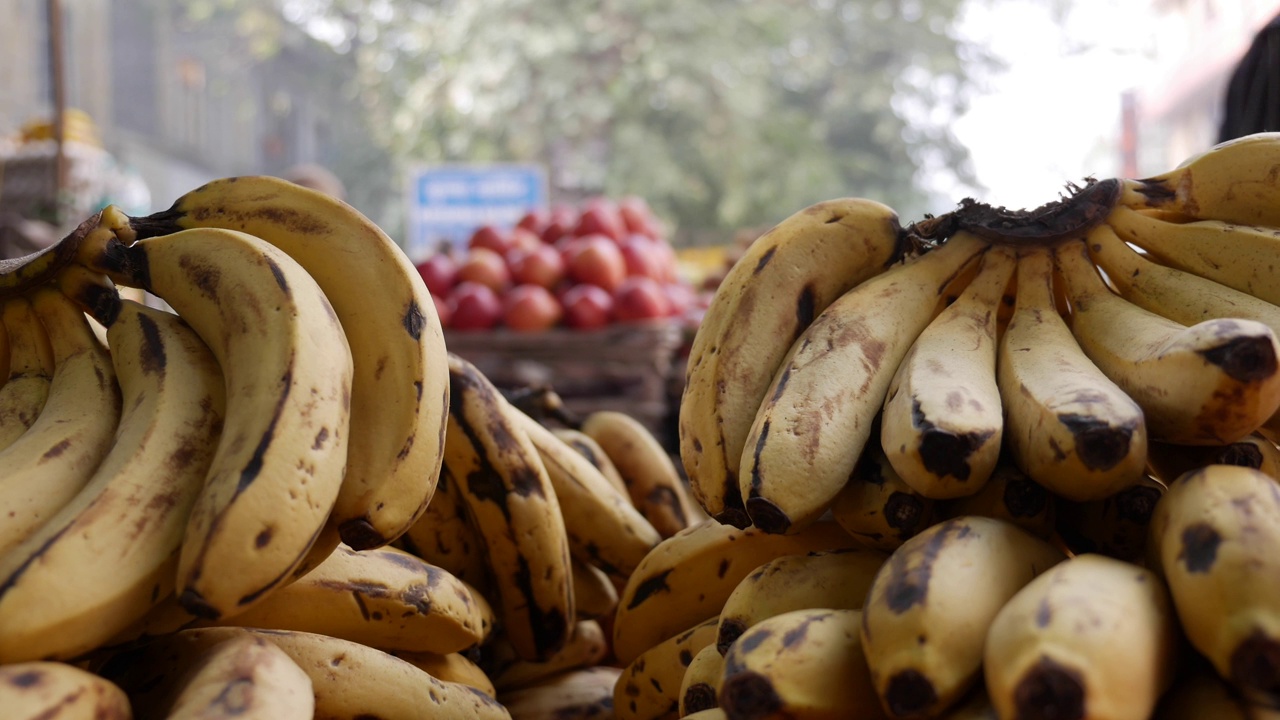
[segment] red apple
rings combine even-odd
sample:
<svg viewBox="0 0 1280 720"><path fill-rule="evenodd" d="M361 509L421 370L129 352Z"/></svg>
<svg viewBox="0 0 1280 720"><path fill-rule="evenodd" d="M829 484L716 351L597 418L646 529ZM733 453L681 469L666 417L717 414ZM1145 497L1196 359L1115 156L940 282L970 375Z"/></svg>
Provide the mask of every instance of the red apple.
<svg viewBox="0 0 1280 720"><path fill-rule="evenodd" d="M469 239L467 245L468 249L486 248L494 251L503 256L511 247L510 234L491 224L484 224L475 229Z"/></svg>
<svg viewBox="0 0 1280 720"><path fill-rule="evenodd" d="M482 330L494 327L502 317L502 303L497 293L485 285L470 281L462 281L455 286L448 299L451 330Z"/></svg>
<svg viewBox="0 0 1280 720"><path fill-rule="evenodd" d="M619 248L625 262L628 276L645 276L664 283L666 279L665 261L657 248L657 243L641 235L631 235L622 241Z"/></svg>
<svg viewBox="0 0 1280 720"><path fill-rule="evenodd" d="M571 287L564 293L562 301L565 323L570 327L577 329L597 329L608 325L612 317L613 297L609 292L597 286L586 284L578 284Z"/></svg>
<svg viewBox="0 0 1280 720"><path fill-rule="evenodd" d="M517 332L533 332L546 330L558 324L564 312L559 300L546 288L539 285L523 284L512 288L503 296L503 324Z"/></svg>
<svg viewBox="0 0 1280 720"><path fill-rule="evenodd" d="M441 297L447 296L457 281L458 264L452 256L446 253L440 252L430 256L416 266L419 273L430 292Z"/></svg>
<svg viewBox="0 0 1280 720"><path fill-rule="evenodd" d="M434 307L442 328L446 328L450 326L451 314L451 309L449 304L445 297L431 292Z"/></svg>
<svg viewBox="0 0 1280 720"><path fill-rule="evenodd" d="M646 201L639 196L632 195L622 198L618 203L618 210L625 229L629 233L644 235L650 237L654 237L655 226L652 213Z"/></svg>
<svg viewBox="0 0 1280 720"><path fill-rule="evenodd" d="M458 268L457 277L458 282L469 281L485 285L497 293L503 292L511 284L511 277L504 257L496 251L482 247L470 249Z"/></svg>
<svg viewBox="0 0 1280 720"><path fill-rule="evenodd" d="M548 222L540 234L545 243L554 243L563 237L569 234L578 221L578 211L571 206L567 205L558 205L552 208Z"/></svg>
<svg viewBox="0 0 1280 720"><path fill-rule="evenodd" d="M524 228L514 228L509 235L510 243L510 248L506 254L509 258L513 252L532 249L544 246L543 242L538 234Z"/></svg>
<svg viewBox="0 0 1280 720"><path fill-rule="evenodd" d="M515 251L507 258L513 281L518 284L535 284L549 289L553 288L565 277L566 271L564 258L556 248L550 245L541 244L533 249Z"/></svg>
<svg viewBox="0 0 1280 720"><path fill-rule="evenodd" d="M516 223L516 227L525 229L531 231L540 236L551 220L551 214L548 210L540 208L534 208L527 211Z"/></svg>
<svg viewBox="0 0 1280 720"><path fill-rule="evenodd" d="M625 236L625 229L615 204L603 198L596 198L585 205L571 234L579 237L594 234L602 234L617 242Z"/></svg>
<svg viewBox="0 0 1280 720"><path fill-rule="evenodd" d="M614 317L616 321L623 322L641 321L669 317L671 308L667 296L662 286L652 278L640 276L627 277L614 293Z"/></svg>
<svg viewBox="0 0 1280 720"><path fill-rule="evenodd" d="M674 249L666 240L658 240L651 243L651 252L657 256L657 261L662 270L659 280L668 283L679 282L679 265L678 258Z"/></svg>
<svg viewBox="0 0 1280 720"><path fill-rule="evenodd" d="M599 286L609 292L614 291L626 276L626 263L617 244L604 236L594 235L581 238L580 242L567 244L565 248L566 266L570 278L577 282Z"/></svg>
<svg viewBox="0 0 1280 720"><path fill-rule="evenodd" d="M669 303L671 316L682 316L697 305L698 299L697 295L693 288L684 283L677 282L664 284L663 289Z"/></svg>

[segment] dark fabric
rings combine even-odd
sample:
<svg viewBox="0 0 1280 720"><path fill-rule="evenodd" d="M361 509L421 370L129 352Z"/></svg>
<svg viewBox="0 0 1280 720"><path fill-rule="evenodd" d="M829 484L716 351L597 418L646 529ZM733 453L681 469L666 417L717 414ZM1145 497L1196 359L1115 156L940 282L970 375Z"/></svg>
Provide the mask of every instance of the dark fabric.
<svg viewBox="0 0 1280 720"><path fill-rule="evenodd" d="M1280 16L1277 16L1256 35L1251 45L1234 70L1227 88L1218 140L1220 142L1258 132L1280 131Z"/></svg>

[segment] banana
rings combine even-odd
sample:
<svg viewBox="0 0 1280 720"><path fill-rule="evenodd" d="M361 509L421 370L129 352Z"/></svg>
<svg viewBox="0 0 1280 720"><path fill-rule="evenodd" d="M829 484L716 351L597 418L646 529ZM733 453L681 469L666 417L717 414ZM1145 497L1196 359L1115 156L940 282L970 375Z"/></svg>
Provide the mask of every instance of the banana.
<svg viewBox="0 0 1280 720"><path fill-rule="evenodd" d="M612 618L617 611L618 591L614 580L600 569L582 560L571 556L571 571L576 614L579 619L597 619Z"/></svg>
<svg viewBox="0 0 1280 720"><path fill-rule="evenodd" d="M718 707L718 690L723 676L724 658L719 648L713 643L694 654L682 678L678 698L678 716L685 717L696 712Z"/></svg>
<svg viewBox="0 0 1280 720"><path fill-rule="evenodd" d="M1280 592L1280 559L1275 550L1280 544L1280 486L1268 476L1256 470L1236 466L1212 465L1195 471L1174 482L1157 505L1150 526L1150 544L1171 593L1180 624L1192 646L1209 659L1216 671L1244 694L1248 701L1280 710Z"/></svg>
<svg viewBox="0 0 1280 720"><path fill-rule="evenodd" d="M980 683L952 709L940 717L946 720L1000 720L987 694L984 684Z"/></svg>
<svg viewBox="0 0 1280 720"><path fill-rule="evenodd" d="M613 707L616 720L658 720L662 718L674 718L678 713L682 680L694 656L703 649L714 646L719 618L713 617L670 637L643 652L626 666L616 684L613 695Z"/></svg>
<svg viewBox="0 0 1280 720"><path fill-rule="evenodd" d="M113 444L83 489L32 535L0 557L0 662L53 658L70 659L97 646L144 617L154 604L173 593L177 558L188 517L201 488L223 426L224 390L222 374L213 355L200 339L178 316L125 300L107 333L112 349L111 359L123 399L123 410Z"/></svg>
<svg viewBox="0 0 1280 720"><path fill-rule="evenodd" d="M1003 460L996 467L988 481L978 493L947 501L939 507L939 515L945 519L969 515L989 517L1013 523L1031 534L1047 539L1055 532L1056 504L1060 501L1043 486L1031 479L1010 461Z"/></svg>
<svg viewBox="0 0 1280 720"><path fill-rule="evenodd" d="M641 423L625 413L607 410L601 410L587 414L578 429L594 440L604 451L623 479L632 502L642 515L663 538L670 537L689 525L694 515L693 502L671 458L654 435Z"/></svg>
<svg viewBox="0 0 1280 720"><path fill-rule="evenodd" d="M448 354L451 398L445 444L446 461L465 504L467 515L479 531L485 545L488 562L500 602L499 614L506 634L520 658L533 661L545 660L567 643L573 627L574 609L567 531L554 488L532 441L521 424L514 422L504 397L474 365L455 355Z"/></svg>
<svg viewBox="0 0 1280 720"><path fill-rule="evenodd" d="M1009 600L990 623L983 656L986 690L999 716L1003 718L1105 718L1117 720L1147 720L1174 676L1177 654L1177 627L1165 587L1152 572L1129 563L1095 554L1085 554L1071 558L1035 578Z"/></svg>
<svg viewBox="0 0 1280 720"><path fill-rule="evenodd" d="M620 594L617 614L614 619L613 650L617 661L624 665L631 663L644 651L706 619L717 616L734 589L753 569L778 556L851 547L857 543L834 522L822 521L792 535L769 534L753 527L741 529L709 519L666 539L650 552L631 576Z"/></svg>
<svg viewBox="0 0 1280 720"><path fill-rule="evenodd" d="M1073 554L1096 553L1142 565L1147 554L1147 538L1150 521L1156 505L1167 489L1165 484L1149 476L1143 478L1140 482L1106 498L1079 503L1062 500L1058 503L1058 535Z"/></svg>
<svg viewBox="0 0 1280 720"><path fill-rule="evenodd" d="M256 237L234 230L192 229L125 244L115 242L99 256L95 269L106 273L118 284L142 288L166 301L207 343L222 368L227 390L226 425L184 538L177 569L179 598L191 613L214 620L242 612L288 580L321 532L342 483L346 459L351 391L351 357L343 331L325 295L304 269L283 252Z"/></svg>
<svg viewBox="0 0 1280 720"><path fill-rule="evenodd" d="M31 305L49 337L53 353L54 371L47 400L35 423L0 455L0 556L7 554L42 526L85 487L114 440L122 402L111 358L89 327L86 316L57 290L47 286L33 292Z"/></svg>
<svg viewBox="0 0 1280 720"><path fill-rule="evenodd" d="M881 705L890 717L914 717L939 714L955 703L980 680L986 629L1004 604L1032 579L1065 558L1060 550L1010 523L990 518L971 516L943 521L910 539L894 552L875 578L862 611L862 646Z"/></svg>
<svg viewBox="0 0 1280 720"><path fill-rule="evenodd" d="M895 370L911 345L944 304L948 287L966 264L987 247L986 242L968 233L958 233L946 244L914 260L888 270L851 289L825 309L798 338L772 381L748 434L739 475L740 489L753 525L771 533L794 532L824 514L846 482L871 433L873 419L879 412Z"/></svg>
<svg viewBox="0 0 1280 720"><path fill-rule="evenodd" d="M3 349L8 368L4 376L6 380L0 388L0 451L12 444L33 425L47 399L53 368L52 350L47 335L25 297L17 297L5 303L0 317L3 321L0 334L6 336Z"/></svg>
<svg viewBox="0 0 1280 720"><path fill-rule="evenodd" d="M794 610L818 608L861 610L872 582L888 557L886 553L871 549L852 548L782 556L766 562L754 570L738 584L726 600L720 614L716 646L721 656L747 630L767 618Z"/></svg>
<svg viewBox="0 0 1280 720"><path fill-rule="evenodd" d="M604 720L612 716L614 687L621 673L619 668L607 666L596 666L562 673L540 684L509 691L501 694L500 701L510 712L512 720Z"/></svg>
<svg viewBox="0 0 1280 720"><path fill-rule="evenodd" d="M127 226L129 218L115 206L109 205L87 218L62 240L26 256L9 259L0 259L0 302L26 295L34 288L50 281L61 271L74 263L83 245L98 247L117 231Z"/></svg>
<svg viewBox="0 0 1280 720"><path fill-rule="evenodd" d="M498 637L490 649L493 655L486 663L493 685L500 692L537 684L559 673L600 664L608 654L608 640L598 622L591 620L580 620L575 623L573 633L563 648L542 662L532 662L519 659L510 645Z"/></svg>
<svg viewBox="0 0 1280 720"><path fill-rule="evenodd" d="M69 664L38 661L0 665L0 704L7 720L130 720L132 716L129 699L121 689L106 679Z"/></svg>
<svg viewBox="0 0 1280 720"><path fill-rule="evenodd" d="M484 541L474 523L468 519L458 483L446 463L442 467L436 491L424 514L396 542L402 549L419 557L477 588L483 593L491 590L492 582L484 553Z"/></svg>
<svg viewBox="0 0 1280 720"><path fill-rule="evenodd" d="M419 275L401 249L376 225L349 205L324 194L269 175L217 179L180 197L168 210L128 221L137 239L197 227L224 228L253 234L284 251L305 269L326 295L350 344L352 360L350 441L346 474L329 522L338 525L343 543L357 550L386 544L412 526L431 498L441 463L448 399L448 375L443 334L433 301Z"/></svg>
<svg viewBox="0 0 1280 720"><path fill-rule="evenodd" d="M1249 704L1210 668L1176 680L1173 686L1162 698L1153 717L1156 720L1280 720L1280 711Z"/></svg>
<svg viewBox="0 0 1280 720"><path fill-rule="evenodd" d="M208 649L192 666L176 688L176 696L163 710L167 719L217 720L224 717L239 720L312 720L316 708L311 679L288 655L264 638L246 636L227 640Z"/></svg>
<svg viewBox="0 0 1280 720"><path fill-rule="evenodd" d="M1280 133L1257 133L1220 143L1186 160L1174 170L1144 179L1121 180L1120 205L1130 208L1162 210L1204 219L1213 219L1245 224L1280 226L1280 210L1276 210L1280 191L1276 168L1280 163Z"/></svg>
<svg viewBox="0 0 1280 720"><path fill-rule="evenodd" d="M157 688L173 680L178 668L223 641L243 637L263 638L284 651L310 678L314 693L315 717L351 720L366 718L406 718L429 717L444 720L509 720L510 715L496 700L470 686L439 680L409 663L383 651L349 641L310 633L226 627L190 629L157 638L145 645L116 654L101 667L100 672L135 696L149 688Z"/></svg>
<svg viewBox="0 0 1280 720"><path fill-rule="evenodd" d="M1079 500L1105 497L1139 480L1143 473L1148 439L1143 411L1085 355L1055 306L1052 255L1048 249L1030 248L1019 255L1015 312L999 344L998 381L1005 409L1007 442L1012 459L1030 478L1058 496Z"/></svg>
<svg viewBox="0 0 1280 720"><path fill-rule="evenodd" d="M863 616L862 611L846 609L809 609L789 612L764 620L746 632L729 650L724 659L724 673L719 694L720 706L729 720L877 720L886 717L878 703L859 634Z"/></svg>
<svg viewBox="0 0 1280 720"><path fill-rule="evenodd" d="M562 512L571 553L613 575L623 578L628 577L643 558L662 538L658 532L626 497L619 495L593 464L562 441L540 423L507 403L504 408L509 412L514 423L522 427L535 447L545 469Z"/></svg>
<svg viewBox="0 0 1280 720"><path fill-rule="evenodd" d="M899 476L878 443L865 448L849 479L837 494L831 507L831 513L834 520L862 545L881 550L891 551L936 521L939 502L919 494Z"/></svg>
<svg viewBox="0 0 1280 720"><path fill-rule="evenodd" d="M623 497L629 498L627 487L621 475L602 447L592 438L579 430L569 428L551 427L551 432L577 452L590 461L610 483L613 488Z"/></svg>
<svg viewBox="0 0 1280 720"><path fill-rule="evenodd" d="M1071 329L1086 354L1142 408L1151 439L1190 444L1223 444L1232 442L1257 429L1280 408L1280 346L1272 329L1256 321L1233 319L1208 320L1188 327L1143 309L1110 291L1089 261L1084 243L1074 243L1057 248L1056 260L1067 281L1072 303Z"/></svg>
<svg viewBox="0 0 1280 720"><path fill-rule="evenodd" d="M997 464L1003 435L1002 405L996 379L997 341L997 316L1016 266L1016 254L1008 248L996 247L984 254L979 273L965 291L921 332L898 367L889 386L882 411L880 441L892 467L907 485L924 497L942 499L971 495L981 490Z"/></svg>
<svg viewBox="0 0 1280 720"><path fill-rule="evenodd" d="M852 288L900 259L906 248L906 237L892 208L862 198L840 198L818 203L790 216L754 242L728 272L707 309L691 347L679 415L680 454L694 496L710 515L743 528L748 524L740 489L740 464L752 421L789 346L830 303Z"/></svg>
<svg viewBox="0 0 1280 720"><path fill-rule="evenodd" d="M480 691L492 698L496 698L497 692L492 681L482 668L462 653L439 654L423 652L391 651L394 656L406 661L441 681L467 685Z"/></svg>
<svg viewBox="0 0 1280 720"><path fill-rule="evenodd" d="M1254 433L1228 445L1191 446L1154 442L1149 447L1148 462L1152 474L1166 485L1171 484L1187 472L1214 464L1242 466L1257 469L1274 478L1280 477L1280 448L1259 433Z"/></svg>

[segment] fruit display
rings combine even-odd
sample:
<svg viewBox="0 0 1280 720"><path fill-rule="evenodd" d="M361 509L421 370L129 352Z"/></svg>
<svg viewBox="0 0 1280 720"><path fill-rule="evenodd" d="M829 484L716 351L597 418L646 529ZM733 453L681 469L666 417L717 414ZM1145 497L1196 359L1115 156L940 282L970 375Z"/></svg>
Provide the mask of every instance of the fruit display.
<svg viewBox="0 0 1280 720"><path fill-rule="evenodd" d="M424 274L367 218L333 198L269 177L226 178L191 191L167 210L137 218L108 206L48 251L0 264L0 701L5 718L410 718L554 720L993 718L1004 720L1259 718L1280 716L1280 378L1276 266L1267 255L1280 249L1280 133L1223 143L1159 177L1091 181L1042 208L1017 212L965 200L955 211L903 226L891 208L860 198L833 199L799 211L750 246L714 295L690 353L676 461L645 424L621 410L574 411L553 385L504 388L449 346ZM148 290L171 310L120 298L123 287Z"/></svg>

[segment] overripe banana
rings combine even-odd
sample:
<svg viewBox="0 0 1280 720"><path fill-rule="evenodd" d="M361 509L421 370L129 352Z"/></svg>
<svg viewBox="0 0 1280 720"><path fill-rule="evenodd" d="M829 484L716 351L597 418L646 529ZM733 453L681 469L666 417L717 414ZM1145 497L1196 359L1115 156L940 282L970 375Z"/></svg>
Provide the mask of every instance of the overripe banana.
<svg viewBox="0 0 1280 720"><path fill-rule="evenodd" d="M888 551L892 550L936 521L939 502L918 493L899 476L878 444L868 444L850 476L835 498L830 510L833 519L863 546Z"/></svg>
<svg viewBox="0 0 1280 720"><path fill-rule="evenodd" d="M627 664L617 682L613 696L614 713L617 720L661 720L678 715L682 680L694 656L705 648L714 646L717 632L718 618L711 618L695 625L649 648Z"/></svg>
<svg viewBox="0 0 1280 720"><path fill-rule="evenodd" d="M598 622L591 620L579 620L575 624L570 638L562 648L544 661L534 662L519 659L510 645L500 636L488 647L485 664L494 686L500 692L536 684L563 672L597 665L604 661L608 653L608 639Z"/></svg>
<svg viewBox="0 0 1280 720"><path fill-rule="evenodd" d="M880 274L846 292L825 309L797 339L773 379L747 436L739 475L740 489L752 524L770 533L794 532L824 514L846 482L871 433L872 422L882 406L890 380L912 342L943 307L947 288L964 266L988 246L978 237L961 233L933 251Z"/></svg>
<svg viewBox="0 0 1280 720"><path fill-rule="evenodd" d="M617 611L618 595L616 580L592 564L571 556L571 567L575 612L578 618L595 619L612 618Z"/></svg>
<svg viewBox="0 0 1280 720"><path fill-rule="evenodd" d="M484 542L473 522L467 518L465 506L457 480L445 462L442 466L436 491L425 513L396 542L401 548L435 565L484 592L489 591L492 584L486 559Z"/></svg>
<svg viewBox="0 0 1280 720"><path fill-rule="evenodd" d="M713 642L694 654L687 667L682 678L678 698L678 716L684 717L692 713L718 707L718 690L723 677L724 659L721 651Z"/></svg>
<svg viewBox="0 0 1280 720"><path fill-rule="evenodd" d="M69 664L36 661L0 665L0 706L9 720L131 720L132 714L128 697L118 686L97 675Z"/></svg>
<svg viewBox="0 0 1280 720"><path fill-rule="evenodd" d="M394 656L406 661L441 681L456 683L469 686L484 693L490 697L496 698L497 692L492 681L482 668L462 653L439 654L423 652L391 651Z"/></svg>
<svg viewBox="0 0 1280 720"><path fill-rule="evenodd" d="M596 666L565 672L539 684L505 692L500 695L500 701L510 712L512 720L552 720L606 718L612 713L614 688L622 669L609 666Z"/></svg>
<svg viewBox="0 0 1280 720"><path fill-rule="evenodd" d="M1057 534L1073 554L1095 553L1142 565L1147 553L1147 538L1150 521L1156 505L1166 490L1166 484L1147 475L1138 483L1106 498L1084 502L1058 501Z"/></svg>
<svg viewBox="0 0 1280 720"><path fill-rule="evenodd" d="M551 429L552 433L593 464L610 483L613 488L623 497L629 498L627 487L621 475L604 450L594 439L577 429L556 427Z"/></svg>
<svg viewBox="0 0 1280 720"><path fill-rule="evenodd" d="M971 515L990 517L1013 523L1028 532L1042 538L1049 538L1054 532L1057 504L1061 501L1043 486L1031 479L1009 460L1004 460L996 467L988 481L978 493L947 501L940 506L938 512L943 519Z"/></svg>
<svg viewBox="0 0 1280 720"><path fill-rule="evenodd" d="M30 428L37 418L47 399L53 367L51 351L48 338L25 297L17 297L5 303L0 318L3 322L0 326L6 339L3 348L7 367L4 384L0 388L0 451L8 447Z"/></svg>
<svg viewBox="0 0 1280 720"><path fill-rule="evenodd" d="M1153 442L1149 448L1148 463L1152 474L1166 485L1171 484L1185 473L1209 465L1234 465L1256 469L1274 478L1280 477L1280 448L1259 433L1254 433L1228 445L1192 446Z"/></svg>
<svg viewBox="0 0 1280 720"><path fill-rule="evenodd" d="M636 419L622 412L609 410L600 410L591 413L582 420L579 430L593 439L605 452L622 477L633 504L661 537L668 538L688 526L694 517L691 498L671 458L653 433Z"/></svg>
<svg viewBox="0 0 1280 720"><path fill-rule="evenodd" d="M315 713L315 701L311 680L289 656L265 638L246 636L229 639L211 647L195 661L175 688L176 696L159 708L167 720L217 720L311 720Z"/></svg>
<svg viewBox="0 0 1280 720"><path fill-rule="evenodd" d="M705 314L690 351L685 387L680 405L679 430L682 460L695 498L711 516L744 528L748 522L740 489L740 463L753 418L789 346L827 306L851 288L883 270L902 256L907 245L895 211L877 202L858 198L840 198L818 203L788 217L753 243L725 276Z"/></svg>

